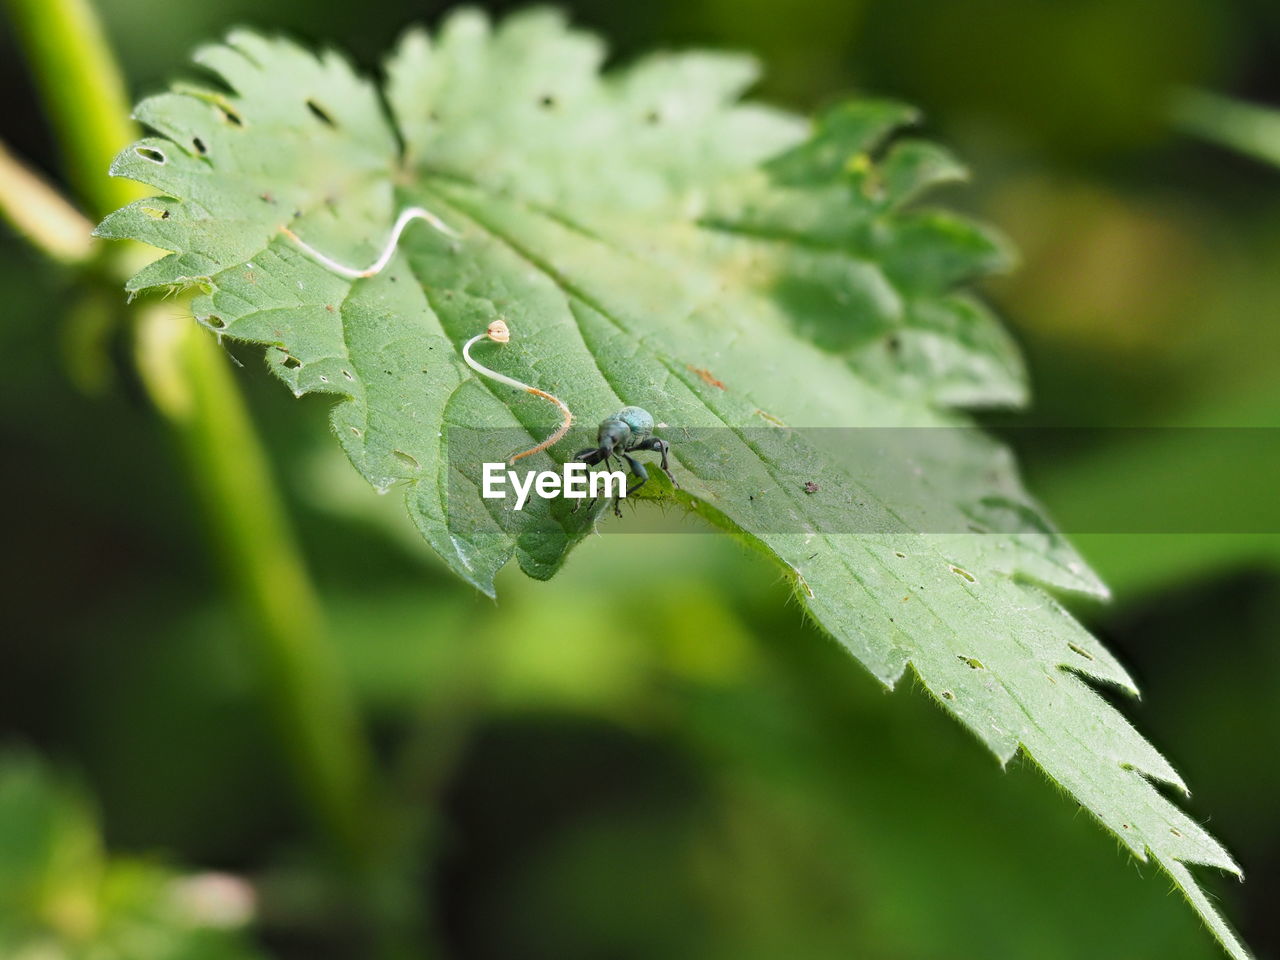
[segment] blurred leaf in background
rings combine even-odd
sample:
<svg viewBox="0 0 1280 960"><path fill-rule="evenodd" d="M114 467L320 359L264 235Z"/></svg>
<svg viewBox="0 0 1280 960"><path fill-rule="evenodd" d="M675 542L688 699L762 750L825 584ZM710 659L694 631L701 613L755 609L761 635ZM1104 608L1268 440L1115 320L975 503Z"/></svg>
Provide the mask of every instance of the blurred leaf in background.
<svg viewBox="0 0 1280 960"><path fill-rule="evenodd" d="M160 960L254 960L261 956L240 933L254 910L254 893L246 883L228 875L209 874L182 876L157 864L135 859L108 857L103 851L96 821L82 795L30 756L11 754L0 757L0 953L14 960L133 960L143 956Z"/></svg>

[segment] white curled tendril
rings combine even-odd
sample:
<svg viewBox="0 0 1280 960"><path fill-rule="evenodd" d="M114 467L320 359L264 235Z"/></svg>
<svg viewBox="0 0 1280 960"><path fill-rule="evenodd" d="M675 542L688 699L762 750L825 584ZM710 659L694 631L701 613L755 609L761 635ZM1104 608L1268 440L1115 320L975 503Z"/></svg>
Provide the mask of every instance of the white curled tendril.
<svg viewBox="0 0 1280 960"><path fill-rule="evenodd" d="M462 347L463 357L468 366L482 376L549 401L558 407L563 417L561 425L547 438L535 446L512 456L506 461L510 465L523 458L545 450L563 438L572 426L573 416L566 403L551 394L491 369L474 360L470 353L472 346L485 338L500 344L510 342L510 332L505 322L499 319L490 323L486 331L471 338Z"/></svg>
<svg viewBox="0 0 1280 960"><path fill-rule="evenodd" d="M369 266L363 269L347 266L321 252L302 239L288 227L282 226L281 231L306 254L331 271L351 279L369 278L378 274L387 266L393 256L404 231L411 222L421 219L446 236L457 239L461 236L431 212L422 207L410 207L401 212L379 257ZM571 411L563 401L551 394L493 370L474 360L470 352L472 346L484 338L502 344L509 342L511 333L505 322L499 319L491 322L486 331L473 337L463 345L462 352L465 362L480 375L544 399L554 404L562 414L562 423L550 436L537 445L509 458L508 464L546 449L564 437L572 426L573 419Z"/></svg>
<svg viewBox="0 0 1280 960"><path fill-rule="evenodd" d="M398 217L380 256L369 266L362 269L347 266L322 253L303 240L287 226L281 227L281 231L309 256L330 270L351 279L369 278L380 273L391 260L403 232L412 221L422 219L443 234L457 240L461 236L431 212L421 207L411 207L405 209Z"/></svg>

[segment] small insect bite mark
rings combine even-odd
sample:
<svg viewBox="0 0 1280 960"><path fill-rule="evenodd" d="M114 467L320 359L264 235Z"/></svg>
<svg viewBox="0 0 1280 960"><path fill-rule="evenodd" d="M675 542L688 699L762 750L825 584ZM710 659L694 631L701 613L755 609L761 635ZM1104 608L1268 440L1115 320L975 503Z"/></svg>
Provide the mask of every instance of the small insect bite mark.
<svg viewBox="0 0 1280 960"><path fill-rule="evenodd" d="M461 235L423 207L410 207L401 212L392 228L390 235L381 253L373 263L364 268L351 267L341 263L321 252L303 240L286 225L279 229L310 257L333 272L352 279L368 278L377 275L388 265L395 252L402 234L409 224L416 220L424 220L440 233L458 240Z"/></svg>
<svg viewBox="0 0 1280 960"><path fill-rule="evenodd" d="M563 438L571 428L573 421L573 414L565 403L551 394L482 365L471 356L471 347L485 338L502 345L510 341L510 331L504 320L496 319L490 323L485 332L477 335L466 341L462 348L463 357L468 366L482 376L549 401L559 409L562 415L562 423L552 434L535 446L510 457L507 462L512 465L518 460L545 450Z"/></svg>

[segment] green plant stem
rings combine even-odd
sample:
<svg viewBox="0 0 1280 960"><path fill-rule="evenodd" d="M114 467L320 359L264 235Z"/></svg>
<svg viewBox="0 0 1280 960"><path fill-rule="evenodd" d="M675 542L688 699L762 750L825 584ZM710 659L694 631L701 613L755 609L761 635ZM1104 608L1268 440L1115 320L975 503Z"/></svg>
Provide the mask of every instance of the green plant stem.
<svg viewBox="0 0 1280 960"><path fill-rule="evenodd" d="M262 688L305 803L331 846L349 866L362 867L369 853L367 802L369 798L371 763L353 702L323 634L321 608L293 538L267 460L227 366L227 359L208 333L178 316L174 306L150 303L137 310L135 357L146 388L182 447L230 588L251 625L247 633L261 673ZM123 80L92 8L83 0L8 0L62 145L69 170L90 209L102 216L140 195L140 187L107 176L111 158L139 135L130 117ZM133 243L121 249L111 265L116 280L131 274L148 248Z"/></svg>
<svg viewBox="0 0 1280 960"><path fill-rule="evenodd" d="M93 253L92 224L41 177L21 162L0 142L0 215L42 252L51 258L65 264L74 265L87 262Z"/></svg>
<svg viewBox="0 0 1280 960"><path fill-rule="evenodd" d="M1280 165L1280 111L1196 90L1187 90L1179 93L1174 99L1171 110L1174 123L1184 130L1208 140L1230 147L1269 163Z"/></svg>
<svg viewBox="0 0 1280 960"><path fill-rule="evenodd" d="M138 310L136 360L150 396L172 426L181 445L215 545L235 594L252 626L253 645L268 702L304 795L320 825L349 863L362 861L367 847L365 808L369 762L356 714L324 632L321 608L298 552L264 454L228 367L228 358L207 333L175 311L172 303L152 303Z"/></svg>
<svg viewBox="0 0 1280 960"><path fill-rule="evenodd" d="M124 81L100 23L88 0L6 0L60 145L69 180L85 207L99 218L145 194L138 185L106 176L114 155L137 138Z"/></svg>

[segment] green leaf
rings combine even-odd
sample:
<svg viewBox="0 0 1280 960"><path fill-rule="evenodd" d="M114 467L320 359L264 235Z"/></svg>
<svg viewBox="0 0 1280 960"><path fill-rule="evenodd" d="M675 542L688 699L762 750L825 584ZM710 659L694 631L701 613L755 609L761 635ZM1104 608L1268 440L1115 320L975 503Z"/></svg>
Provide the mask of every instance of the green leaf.
<svg viewBox="0 0 1280 960"><path fill-rule="evenodd" d="M225 874L180 875L149 861L106 857L95 817L80 792L57 777L35 758L18 754L0 755L0 952L3 956L71 960L88 957L122 960L261 960L261 954L250 946L242 928L252 910L252 891L245 882Z"/></svg>
<svg viewBox="0 0 1280 960"><path fill-rule="evenodd" d="M1188 132L1229 147L1268 163L1280 166L1280 111L1201 91L1189 90L1180 94L1173 103L1172 113L1175 123Z"/></svg>
<svg viewBox="0 0 1280 960"><path fill-rule="evenodd" d="M473 11L450 16L434 37L411 31L388 62L384 98L340 57L242 31L197 55L229 89L183 87L141 103L137 116L160 135L121 153L113 172L151 184L163 194L112 214L98 231L175 251L134 277L129 290L197 284L196 315L220 334L268 346L270 366L295 391L340 394L332 426L353 464L380 490L401 483L420 531L460 577L491 594L495 572L513 556L532 577L551 577L600 513L538 499L519 514L478 497L476 468L544 437L555 417L546 402L477 378L462 363L459 346L500 316L513 329L510 345L481 344L485 364L563 398L582 422L549 452L559 462L592 440L594 423L627 403L653 410L671 443L679 492L658 476L644 493L689 509L773 557L788 573L805 608L888 687L908 670L1005 763L1021 749L1118 837L1133 856L1165 869L1234 957L1247 955L1184 866L1200 863L1239 873L1228 854L1153 784L1184 785L1172 767L1085 681L1094 679L1136 692L1124 668L1051 597L1050 589L1100 596L1106 591L1021 487L1010 455L952 407L1016 404L1025 394L1022 366L1005 332L962 284L1009 263L1007 247L989 230L954 214L909 206L927 187L963 174L945 151L912 141L883 144L913 113L899 104L861 99L839 106L814 123L738 99L756 76L751 60L718 54L658 55L601 75L602 45L539 10L491 24ZM345 265L374 262L400 211L423 205L460 233L456 240L421 225L409 227L385 271L350 281L304 253L284 229Z"/></svg>

